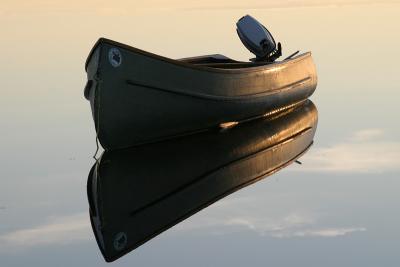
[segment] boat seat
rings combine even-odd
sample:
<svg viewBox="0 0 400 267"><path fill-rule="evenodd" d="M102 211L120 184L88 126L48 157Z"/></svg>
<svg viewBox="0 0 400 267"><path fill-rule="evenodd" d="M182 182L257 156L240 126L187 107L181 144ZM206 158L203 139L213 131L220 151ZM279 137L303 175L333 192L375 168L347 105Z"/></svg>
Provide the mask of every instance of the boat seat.
<svg viewBox="0 0 400 267"><path fill-rule="evenodd" d="M211 54L213 55L208 55L193 57L179 59L179 61L192 64L199 64L218 63L234 63L239 62L220 54Z"/></svg>

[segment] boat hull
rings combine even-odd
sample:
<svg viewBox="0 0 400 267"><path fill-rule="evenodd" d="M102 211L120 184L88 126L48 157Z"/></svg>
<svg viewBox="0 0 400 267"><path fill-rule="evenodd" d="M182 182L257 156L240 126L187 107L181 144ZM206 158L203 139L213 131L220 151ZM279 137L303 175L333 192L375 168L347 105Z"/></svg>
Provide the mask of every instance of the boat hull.
<svg viewBox="0 0 400 267"><path fill-rule="evenodd" d="M100 39L90 54L86 66L88 77L88 83L85 89L85 95L90 101L98 138L105 149L117 149L164 139L204 130L226 122L247 120L279 108L286 107L305 100L314 92L317 82L316 70L310 52L292 59L268 65L236 63L219 64L219 67L211 67L204 64L192 64L159 56L106 39ZM118 51L119 65L109 59L113 51Z"/></svg>
<svg viewBox="0 0 400 267"><path fill-rule="evenodd" d="M105 152L98 163L91 170L88 180L88 197L90 205L90 215L94 232L101 251L106 261L113 261L169 228L232 192L255 182L275 172L291 163L303 154L312 144L317 124L317 109L308 100L305 104L272 116L241 124L223 131L210 131L156 143L119 150Z"/></svg>

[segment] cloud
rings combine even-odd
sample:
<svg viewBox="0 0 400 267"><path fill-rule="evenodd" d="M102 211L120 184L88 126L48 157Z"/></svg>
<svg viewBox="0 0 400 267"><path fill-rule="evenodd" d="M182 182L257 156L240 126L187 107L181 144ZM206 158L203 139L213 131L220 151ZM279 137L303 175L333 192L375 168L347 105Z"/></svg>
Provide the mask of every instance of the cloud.
<svg viewBox="0 0 400 267"><path fill-rule="evenodd" d="M247 228L249 230L254 231L263 236L268 236L276 238L311 237L335 237L344 236L353 233L366 231L365 227L336 228L319 228L314 226L315 222L313 218L309 218L304 216L300 216L296 214L292 214L274 223L251 219L241 218L236 218L228 220L223 224L226 226L238 226Z"/></svg>
<svg viewBox="0 0 400 267"><path fill-rule="evenodd" d="M364 226L359 228L331 228L316 230L295 232L295 236L313 236L328 237L332 237L343 236L351 233L358 232L363 232L367 230Z"/></svg>
<svg viewBox="0 0 400 267"><path fill-rule="evenodd" d="M385 132L381 129L377 129L372 128L374 129L365 129L355 132L351 138L350 137L350 141L360 142L364 142L373 140L379 137L383 137L384 133Z"/></svg>
<svg viewBox="0 0 400 267"><path fill-rule="evenodd" d="M349 235L354 233L367 231L366 227L332 227L322 226L318 224L318 215L308 212L292 212L284 216L276 216L278 215L269 216L265 214L259 213L253 216L247 215L234 216L230 217L229 212L225 213L215 210L215 213L200 217L195 220L191 219L175 228L178 232L185 233L189 232L193 233L193 230L202 230L206 229L208 233L222 235L234 232L249 231L257 233L259 235L274 238L305 238L309 237L326 238L331 238ZM225 205L224 210L231 208Z"/></svg>
<svg viewBox="0 0 400 267"><path fill-rule="evenodd" d="M189 6L180 6L184 9L199 10L218 10L241 9L264 9L287 8L292 8L315 7L338 7L347 6L370 5L395 4L399 4L400 2L399 0L383 0L379 1L375 0L327 0L323 1L317 0L292 0L270 1L253 0L249 0L245 2L231 2L233 1L225 2L203 1L199 4Z"/></svg>
<svg viewBox="0 0 400 267"><path fill-rule="evenodd" d="M4 15L9 14L91 14L95 14L101 16L132 16L132 14L158 12L162 10L205 10L210 11L215 10L219 11L226 10L244 9L245 10L252 9L256 10L282 8L323 7L338 7L343 6L366 5L399 4L400 0L327 0L323 1L319 0L285 0L267 1L261 0L231 1L225 0L221 1L207 0L198 1L196 0L171 0L167 1L161 0L134 1L119 0L111 2L103 0L99 1L92 0L84 1L49 1L45 0L27 1L19 1L3 0L4 2L0 7L0 14Z"/></svg>
<svg viewBox="0 0 400 267"><path fill-rule="evenodd" d="M6 233L0 236L0 248L4 247L7 248L19 248L30 247L40 245L48 245L65 244L91 239L90 230L90 223L87 213L79 213L74 215L55 218L51 219L47 223L30 228L16 230L11 232Z"/></svg>
<svg viewBox="0 0 400 267"><path fill-rule="evenodd" d="M280 218L264 217L236 217L222 221L221 220L221 225L231 227L243 227L256 232L262 235L266 235L275 236L274 233L278 233L311 225L315 223L315 217L309 214L291 213L287 215Z"/></svg>
<svg viewBox="0 0 400 267"><path fill-rule="evenodd" d="M365 173L377 173L400 170L400 142L394 141L388 141L384 140L384 131L380 129L364 129L354 133L344 141L335 145L328 147L314 147L307 153L302 158L303 165L299 168L294 169L297 171L316 172L336 172Z"/></svg>

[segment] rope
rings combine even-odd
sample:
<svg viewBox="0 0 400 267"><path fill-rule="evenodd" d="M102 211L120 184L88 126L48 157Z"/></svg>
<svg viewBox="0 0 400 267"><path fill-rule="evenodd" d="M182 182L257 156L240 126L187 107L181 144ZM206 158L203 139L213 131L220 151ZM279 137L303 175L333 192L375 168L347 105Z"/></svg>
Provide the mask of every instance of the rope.
<svg viewBox="0 0 400 267"><path fill-rule="evenodd" d="M95 107L97 103L97 113L94 119L96 120L97 119L96 139L96 150L94 155L93 156L93 160L94 158L98 166L99 162L99 158L97 158L97 154L99 150L99 145L98 132L100 129L100 120L99 116L100 110L100 90L101 86L99 86L100 81L101 82L96 76L96 81L95 94L98 94L97 95L97 101L95 101L96 97L96 95L94 97L94 107Z"/></svg>
<svg viewBox="0 0 400 267"><path fill-rule="evenodd" d="M96 132L96 150L93 156L93 160L94 158L97 164L99 160L97 157L97 154L99 150L99 147L98 136Z"/></svg>

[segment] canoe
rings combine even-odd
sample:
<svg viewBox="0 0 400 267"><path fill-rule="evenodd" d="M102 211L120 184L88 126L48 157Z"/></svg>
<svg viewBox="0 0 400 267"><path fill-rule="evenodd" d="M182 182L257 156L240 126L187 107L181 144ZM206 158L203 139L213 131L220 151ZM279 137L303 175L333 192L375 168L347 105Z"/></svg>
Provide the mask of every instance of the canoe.
<svg viewBox="0 0 400 267"><path fill-rule="evenodd" d="M87 186L91 222L98 245L106 261L113 261L195 213L229 194L276 172L299 158L312 144L317 125L317 110L310 100L303 105L297 106L277 114L240 124L232 128L221 130L214 130L149 144L119 150L105 151L99 160L92 168L89 174Z"/></svg>
<svg viewBox="0 0 400 267"><path fill-rule="evenodd" d="M227 122L239 122L251 119L280 108L285 108L305 100L314 92L317 84L316 69L310 52L280 62L240 62L221 55L213 55L175 60L153 54L102 37L94 46L87 59L86 68L88 80L83 94L90 102L98 139L105 149L117 149L160 140L205 130Z"/></svg>

